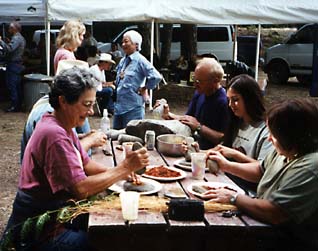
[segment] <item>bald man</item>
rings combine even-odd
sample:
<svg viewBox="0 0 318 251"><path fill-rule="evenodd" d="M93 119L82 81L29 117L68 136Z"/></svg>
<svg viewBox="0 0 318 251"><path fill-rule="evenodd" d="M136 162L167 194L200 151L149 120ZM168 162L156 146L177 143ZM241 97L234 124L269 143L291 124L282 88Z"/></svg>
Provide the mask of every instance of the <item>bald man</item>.
<svg viewBox="0 0 318 251"><path fill-rule="evenodd" d="M224 135L224 133L229 123L229 114L228 103L225 89L222 87L221 83L224 73L222 66L213 58L204 58L198 62L194 73L195 79L194 83L196 90L189 105L186 115L177 115L171 112L167 103L164 107L163 119L176 119L189 126L194 133L194 135L197 139L201 149L205 150L211 148L220 143Z"/></svg>

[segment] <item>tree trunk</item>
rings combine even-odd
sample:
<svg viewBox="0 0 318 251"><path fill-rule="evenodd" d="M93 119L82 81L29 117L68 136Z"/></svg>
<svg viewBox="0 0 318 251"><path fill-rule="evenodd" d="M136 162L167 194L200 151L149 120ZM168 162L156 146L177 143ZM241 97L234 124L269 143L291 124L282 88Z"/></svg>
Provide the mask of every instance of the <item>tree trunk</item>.
<svg viewBox="0 0 318 251"><path fill-rule="evenodd" d="M184 55L185 59L189 61L190 70L194 70L193 67L195 63L195 58L197 54L197 27L196 25L188 24L185 24L181 25L181 32L182 36L181 43L181 55Z"/></svg>
<svg viewBox="0 0 318 251"><path fill-rule="evenodd" d="M142 44L142 48L141 52L149 61L150 59L150 53L151 35L151 23L142 23L138 24L138 29L139 29L141 34L143 38Z"/></svg>
<svg viewBox="0 0 318 251"><path fill-rule="evenodd" d="M163 32L159 35L161 35L160 41L162 42L161 53L160 57L161 61L161 65L163 68L167 68L169 66L171 47L172 37L173 25L171 24L164 24L163 27Z"/></svg>

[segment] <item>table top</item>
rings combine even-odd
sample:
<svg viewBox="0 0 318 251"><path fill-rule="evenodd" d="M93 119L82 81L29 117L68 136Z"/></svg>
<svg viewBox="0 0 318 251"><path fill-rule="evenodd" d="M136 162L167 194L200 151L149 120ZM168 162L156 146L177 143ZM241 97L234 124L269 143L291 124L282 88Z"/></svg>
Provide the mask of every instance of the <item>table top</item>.
<svg viewBox="0 0 318 251"><path fill-rule="evenodd" d="M272 233L272 226L263 223L243 214L236 216L225 217L222 212L205 212L203 221L177 221L169 219L168 214L157 212L139 211L138 220L125 223L120 210L109 210L102 213L90 213L89 217L88 228L92 240L97 242L100 241L98 238L100 232L107 233L115 229L118 231L131 231L134 229L138 230L143 229L143 234L149 234L156 229L156 239L158 234L159 228L163 232L174 236L174 241L169 243L170 250L176 240L175 238L180 238L184 239L184 232L183 237L173 234L182 231L201 233L205 235L213 231L213 238L205 239L202 250L207 249L213 239L213 247L221 245L223 250L226 240L224 243L224 232L226 236L233 234L239 233L250 238L258 234L263 238L264 235ZM114 167L123 160L123 153L119 148L119 142L113 141L108 144L107 149L113 153L113 156L105 156L100 148L94 150L93 159L108 166ZM178 189L188 198L201 200L187 191L187 187L194 182L199 182L193 179L190 171L186 171L187 177L181 180L170 182L162 182L163 188L155 195L162 198L166 192L172 189ZM176 161L184 157L170 157L162 155L156 150L149 151L150 165L159 165L163 164L172 167ZM222 174L215 175L206 172L204 182L220 182L229 184L233 186L238 187L226 175ZM197 248L192 249L190 244L186 241L183 248L190 250L196 250ZM219 240L216 236L222 234L223 238L222 243L217 244ZM202 238L201 234L197 234L197 238ZM244 243L244 250L248 249ZM253 243L257 243L253 237ZM252 251L255 247L254 245L251 249ZM111 238L117 238L115 235ZM240 244L236 243L235 247ZM193 242L193 235L191 238Z"/></svg>

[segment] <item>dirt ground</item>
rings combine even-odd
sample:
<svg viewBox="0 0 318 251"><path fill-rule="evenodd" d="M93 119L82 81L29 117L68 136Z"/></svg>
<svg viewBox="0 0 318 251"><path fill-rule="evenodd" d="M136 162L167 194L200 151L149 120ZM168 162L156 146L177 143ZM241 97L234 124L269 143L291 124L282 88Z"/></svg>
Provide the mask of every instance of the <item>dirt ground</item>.
<svg viewBox="0 0 318 251"><path fill-rule="evenodd" d="M11 212L12 204L16 192L20 166L19 162L20 150L20 141L25 121L28 115L27 113L6 113L2 111L7 107L8 102L1 101L0 106L0 183L0 236L3 231L9 216ZM267 106L276 101L297 97L309 97L308 87L303 86L295 81L290 81L289 83L283 86L268 86L266 93L266 104ZM179 99L174 95L168 95L168 91L165 95L165 88L169 90L168 87L163 87L158 91L154 91L160 94L161 97L167 97L169 103L172 111L181 114L185 113L187 101L184 96L178 94ZM100 119L98 116L93 116L90 120L92 128L98 128L98 124ZM191 94L194 90L190 88L187 92ZM146 117L152 117L149 112Z"/></svg>

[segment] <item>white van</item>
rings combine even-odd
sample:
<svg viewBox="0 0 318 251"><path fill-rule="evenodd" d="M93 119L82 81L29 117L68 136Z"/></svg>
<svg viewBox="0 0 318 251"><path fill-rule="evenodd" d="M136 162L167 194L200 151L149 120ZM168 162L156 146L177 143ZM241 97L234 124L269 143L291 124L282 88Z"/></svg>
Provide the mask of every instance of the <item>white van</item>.
<svg viewBox="0 0 318 251"><path fill-rule="evenodd" d="M197 55L212 54L216 58L222 63L228 62L233 60L233 27L229 25L197 25ZM181 31L181 26L177 24L173 24L173 29L171 49L171 55L170 59L173 60L177 59L180 55L181 49L181 42L183 35ZM118 48L122 51L121 46L122 40L124 33L130 30L138 30L138 26L128 26L111 41L118 44ZM98 49L102 52L109 52L111 47L111 43L98 43ZM162 24L160 27L160 32L162 32Z"/></svg>
<svg viewBox="0 0 318 251"><path fill-rule="evenodd" d="M311 82L312 76L313 48L315 30L318 27L313 24L308 24L303 26L295 33L290 36L285 43L275 45L267 49L265 55L264 60L264 64L263 68L268 77L269 82L275 84L283 84L287 82L288 78L296 76L299 82L307 84Z"/></svg>
<svg viewBox="0 0 318 251"><path fill-rule="evenodd" d="M35 42L38 47L38 45L41 39L41 37L45 38L45 34L46 30L36 30L35 32L34 30L33 38L33 42ZM54 41L55 42L60 30L58 29L51 29L50 32L51 41Z"/></svg>

